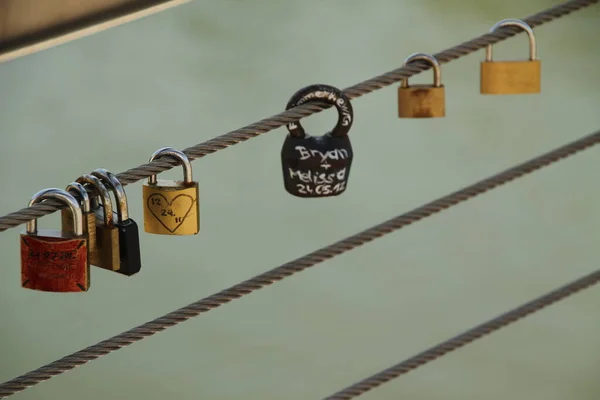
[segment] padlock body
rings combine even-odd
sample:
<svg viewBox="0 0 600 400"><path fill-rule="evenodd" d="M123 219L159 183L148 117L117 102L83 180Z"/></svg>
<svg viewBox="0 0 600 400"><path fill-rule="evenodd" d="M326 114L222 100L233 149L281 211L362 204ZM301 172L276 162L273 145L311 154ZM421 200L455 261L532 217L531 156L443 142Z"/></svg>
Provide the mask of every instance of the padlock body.
<svg viewBox="0 0 600 400"><path fill-rule="evenodd" d="M115 271L126 276L131 276L139 272L141 268L141 255L139 237L139 231L137 223L130 218L124 221L115 223L119 237L119 269ZM117 222L117 214L113 213L113 220Z"/></svg>
<svg viewBox="0 0 600 400"><path fill-rule="evenodd" d="M200 221L199 216L199 186L196 181L192 185L186 186L183 181L161 180L157 180L156 184L143 183L144 226L145 232L154 234L171 235L194 235L198 233Z"/></svg>
<svg viewBox="0 0 600 400"><path fill-rule="evenodd" d="M426 85L417 84L407 87L398 87L398 114L400 118L422 118L445 117L445 90L444 86L435 87L431 85Z"/></svg>
<svg viewBox="0 0 600 400"><path fill-rule="evenodd" d="M353 156L353 150L348 136L335 137L328 133L322 136L311 136L307 135L303 138L298 138L288 134L284 142L281 153L283 178L286 191L297 197L327 197L340 195L346 190Z"/></svg>
<svg viewBox="0 0 600 400"><path fill-rule="evenodd" d="M87 291L90 286L90 272L88 254L88 245L86 236L77 237L53 230L39 230L36 234L23 233L20 237L21 241L21 275L22 287L35 290L51 292L78 292Z"/></svg>
<svg viewBox="0 0 600 400"><path fill-rule="evenodd" d="M91 265L98 265L98 259L99 255L96 243L96 216L94 212L82 213L84 225L84 232L87 236L88 243L89 261ZM61 211L62 233L73 232L74 228L73 221L73 213L68 209L62 209Z"/></svg>
<svg viewBox="0 0 600 400"><path fill-rule="evenodd" d="M101 207L95 210L96 232L96 256L91 264L100 268L112 271L117 271L120 267L120 257L119 234L118 228L114 225L107 226L104 222L104 216L103 209Z"/></svg>
<svg viewBox="0 0 600 400"><path fill-rule="evenodd" d="M481 94L529 94L541 92L541 60L520 60L518 61L487 61L481 62L480 73L480 90Z"/></svg>

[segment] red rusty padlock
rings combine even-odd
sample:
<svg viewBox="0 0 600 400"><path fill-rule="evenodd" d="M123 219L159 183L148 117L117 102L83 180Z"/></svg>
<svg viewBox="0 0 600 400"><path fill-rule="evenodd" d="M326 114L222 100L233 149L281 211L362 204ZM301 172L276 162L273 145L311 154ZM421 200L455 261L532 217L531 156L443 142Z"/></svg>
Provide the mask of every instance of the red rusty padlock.
<svg viewBox="0 0 600 400"><path fill-rule="evenodd" d="M42 190L34 195L29 203L29 207L48 199L59 200L68 206L73 216L73 232L67 232L55 230L38 230L36 218L27 222L25 231L21 236L21 275L22 287L35 290L51 292L77 292L88 291L90 284L90 266L88 258L88 243L87 236L84 232L82 211L77 200L70 194L63 190L55 188Z"/></svg>

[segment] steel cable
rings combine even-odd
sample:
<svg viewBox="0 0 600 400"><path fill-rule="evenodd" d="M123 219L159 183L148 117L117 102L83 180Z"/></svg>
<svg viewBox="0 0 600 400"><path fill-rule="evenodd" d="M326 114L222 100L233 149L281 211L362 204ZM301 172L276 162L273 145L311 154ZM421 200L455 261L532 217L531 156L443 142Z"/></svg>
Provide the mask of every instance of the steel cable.
<svg viewBox="0 0 600 400"><path fill-rule="evenodd" d="M437 359L442 356L473 342L483 337L520 320L525 317L596 284L600 281L600 269L590 274L576 280L522 305L486 322L468 330L395 365L377 373L337 392L325 398L325 400L345 400L352 399L417 368Z"/></svg>
<svg viewBox="0 0 600 400"><path fill-rule="evenodd" d="M228 303L334 257L439 212L548 165L575 154L600 142L600 130L575 141L483 180L363 231L268 271L139 326L81 350L4 383L0 384L0 398L4 398L105 355L134 343L180 323Z"/></svg>
<svg viewBox="0 0 600 400"><path fill-rule="evenodd" d="M330 107L330 105L318 103L312 103L299 106L264 119L260 121L222 135L183 150L190 160L194 160L256 137L262 134L321 111ZM429 69L432 67L421 61L416 61L408 66L396 69L347 88L343 91L352 99L357 98ZM489 44L494 44L522 32L519 28L511 27L503 27L492 33L485 34L433 55L442 64L470 54L485 47ZM52 213L65 206L58 202L53 200L47 200L42 204L38 204L0 217L0 232L25 223L29 220ZM524 19L531 27L536 27L574 12L599 2L600 0L571 0L533 15ZM128 170L116 175L123 185L130 184L177 166L176 161L161 159Z"/></svg>

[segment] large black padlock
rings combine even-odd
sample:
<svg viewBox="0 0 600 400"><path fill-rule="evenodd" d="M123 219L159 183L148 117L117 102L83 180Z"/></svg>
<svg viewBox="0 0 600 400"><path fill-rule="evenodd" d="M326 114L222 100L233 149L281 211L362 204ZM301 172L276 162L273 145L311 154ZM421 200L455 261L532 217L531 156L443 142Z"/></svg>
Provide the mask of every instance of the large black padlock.
<svg viewBox="0 0 600 400"><path fill-rule="evenodd" d="M331 86L322 84L316 84L304 88L295 93L290 99L287 105L286 110L308 102L324 102L334 105L338 112L338 121L333 130L321 136L312 136L306 133L299 122L287 123L288 134L283 144L281 153L282 167L285 189L291 194L298 197L327 197L339 195L346 190L353 156L353 151L348 134L354 118L352 105L349 99L341 90Z"/></svg>

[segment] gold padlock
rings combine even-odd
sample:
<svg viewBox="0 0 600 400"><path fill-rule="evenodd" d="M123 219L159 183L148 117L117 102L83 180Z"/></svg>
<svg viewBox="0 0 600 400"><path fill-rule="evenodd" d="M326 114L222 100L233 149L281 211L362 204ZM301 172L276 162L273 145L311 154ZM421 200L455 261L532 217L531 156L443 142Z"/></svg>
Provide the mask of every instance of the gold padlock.
<svg viewBox="0 0 600 400"><path fill-rule="evenodd" d="M486 46L485 61L481 62L480 75L480 90L481 94L529 94L541 92L541 62L537 57L536 42L533 30L528 24L523 21L516 19L505 19L497 23L491 28L490 33L494 32L498 29L505 26L515 26L521 28L527 33L529 40L529 51L530 55L529 60L501 61L492 61L492 44Z"/></svg>
<svg viewBox="0 0 600 400"><path fill-rule="evenodd" d="M84 228L84 233L88 235L88 248L90 263L94 263L96 259L97 248L96 241L96 221L95 214L91 207L91 201L87 191L81 183L76 182L72 182L64 189L77 200L81 200L80 206L81 205ZM73 213L68 209L62 209L62 232L70 232L74 231Z"/></svg>
<svg viewBox="0 0 600 400"><path fill-rule="evenodd" d="M184 175L184 181L162 180L157 181L156 175L151 175L143 185L144 217L144 228L147 233L170 235L196 235L199 231L199 207L198 203L199 191L199 184L193 181L191 164L187 156L182 152L171 147L166 147L158 150L150 157L150 162L161 157L171 157L177 159L183 167Z"/></svg>
<svg viewBox="0 0 600 400"><path fill-rule="evenodd" d="M119 232L114 223L113 216L113 206L110 194L100 179L90 174L84 174L75 181L90 189L90 193L94 196L91 200L92 204L92 210L95 216L96 244L95 248L90 250L91 264L98 267L109 270L114 271L118 270L120 263L120 251Z"/></svg>
<svg viewBox="0 0 600 400"><path fill-rule="evenodd" d="M445 90L444 86L441 82L441 68L439 63L436 58L431 55L424 53L416 53L411 55L404 60L404 66L413 61L419 60L428 62L433 67L434 77L434 81L433 85L426 84L408 85L408 78L402 79L401 85L398 89L398 114L400 118L420 118L445 117Z"/></svg>

